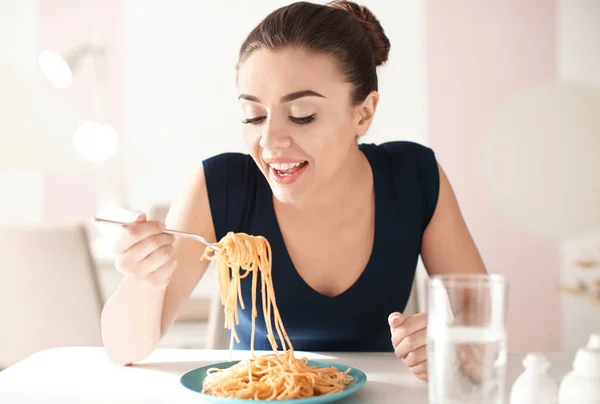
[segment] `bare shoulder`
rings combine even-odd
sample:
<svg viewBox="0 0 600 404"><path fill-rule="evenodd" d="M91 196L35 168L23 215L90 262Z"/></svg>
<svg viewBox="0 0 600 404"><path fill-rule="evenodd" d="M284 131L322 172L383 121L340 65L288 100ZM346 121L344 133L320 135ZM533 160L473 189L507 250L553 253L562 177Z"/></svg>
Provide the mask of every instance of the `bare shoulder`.
<svg viewBox="0 0 600 404"><path fill-rule="evenodd" d="M166 221L167 228L199 234L203 236L211 242L215 243L216 239L209 201L204 170L201 164L183 184L180 191L173 199ZM175 319L182 303L187 299L202 277L209 263L201 259L205 246L197 241L181 238L177 238L174 244L174 257L177 263L177 267L165 294L165 298L163 306L162 323L161 329L163 334Z"/></svg>
<svg viewBox="0 0 600 404"><path fill-rule="evenodd" d="M178 193L174 196L166 219L166 223L168 227L183 231L200 232L207 238L211 235L206 232L214 234L213 223L211 215L205 176L203 165L200 165L182 184Z"/></svg>
<svg viewBox="0 0 600 404"><path fill-rule="evenodd" d="M486 273L484 264L462 214L458 201L447 175L438 162L439 178L439 194L437 204L432 218L424 232L421 250L423 261L429 275L460 273Z"/></svg>

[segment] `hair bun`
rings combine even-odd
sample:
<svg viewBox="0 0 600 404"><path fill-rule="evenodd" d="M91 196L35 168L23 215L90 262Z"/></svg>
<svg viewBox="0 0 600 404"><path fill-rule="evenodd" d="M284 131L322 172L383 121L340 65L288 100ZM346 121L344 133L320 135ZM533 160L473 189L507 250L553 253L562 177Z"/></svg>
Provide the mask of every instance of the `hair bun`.
<svg viewBox="0 0 600 404"><path fill-rule="evenodd" d="M388 38L385 34L384 30L379 21L369 9L364 6L361 6L351 1L340 0L336 0L329 3L330 6L336 8L341 9L353 16L356 20L360 22L371 41L373 49L374 62L376 66L383 65L388 59L390 48L390 42Z"/></svg>

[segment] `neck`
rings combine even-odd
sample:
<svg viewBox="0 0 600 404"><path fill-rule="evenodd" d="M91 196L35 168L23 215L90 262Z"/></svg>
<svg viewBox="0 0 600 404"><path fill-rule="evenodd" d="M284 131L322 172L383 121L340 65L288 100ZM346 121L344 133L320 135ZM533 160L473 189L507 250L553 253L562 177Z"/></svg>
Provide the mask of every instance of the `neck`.
<svg viewBox="0 0 600 404"><path fill-rule="evenodd" d="M365 184L370 184L372 180L372 174L369 162L366 157L358 147L353 147L348 153L346 159L339 169L328 182L303 204L294 206L293 209L306 213L317 212L321 214L333 213L338 213L350 204L355 204L357 197L365 188Z"/></svg>

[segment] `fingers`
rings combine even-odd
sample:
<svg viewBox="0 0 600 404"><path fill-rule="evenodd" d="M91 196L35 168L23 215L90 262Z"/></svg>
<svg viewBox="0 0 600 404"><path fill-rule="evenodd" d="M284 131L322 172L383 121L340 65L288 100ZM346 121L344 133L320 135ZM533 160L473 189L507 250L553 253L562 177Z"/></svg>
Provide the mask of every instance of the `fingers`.
<svg viewBox="0 0 600 404"><path fill-rule="evenodd" d="M427 360L422 362L412 367L410 367L411 372L417 376L422 375L423 375L427 376L428 364Z"/></svg>
<svg viewBox="0 0 600 404"><path fill-rule="evenodd" d="M146 214L142 212L136 212L137 215L133 221L134 223L138 223L143 222L147 220Z"/></svg>
<svg viewBox="0 0 600 404"><path fill-rule="evenodd" d="M457 358L460 370L474 383L479 384L483 379L483 374L486 363L493 363L496 357L495 344L487 344L483 345L477 344L457 344Z"/></svg>
<svg viewBox="0 0 600 404"><path fill-rule="evenodd" d="M154 286L160 287L165 286L169 283L177 265L177 261L170 261L165 264L155 271L146 276L144 279Z"/></svg>
<svg viewBox="0 0 600 404"><path fill-rule="evenodd" d="M116 266L119 271L139 281L145 281L156 286L165 286L170 282L177 265L173 258L174 254L174 248L175 236L163 233L166 224L156 221L148 221L146 215L140 212L131 217L129 222L120 229L119 241L114 245L115 259Z"/></svg>
<svg viewBox="0 0 600 404"><path fill-rule="evenodd" d="M406 337L400 341L395 344L395 352L396 356L402 359L406 359L405 362L409 367L417 364L420 362L413 362L412 358L415 356L410 354L417 350L426 346L426 328L418 331L413 334ZM401 332L398 328L392 338L392 343L396 339L396 335Z"/></svg>
<svg viewBox="0 0 600 404"><path fill-rule="evenodd" d="M115 247L116 253L121 254L125 252L139 242L149 237L160 234L164 229L164 224L156 221L145 221L145 216L143 221L137 221L124 227L125 230ZM137 220L142 220L139 216Z"/></svg>
<svg viewBox="0 0 600 404"><path fill-rule="evenodd" d="M393 331L392 338L392 345L396 348L400 342L409 336L421 330L426 329L427 323L427 317L426 313L419 313L411 317L407 317L401 316L405 319L396 320L394 324L400 323L401 325L397 327L392 327Z"/></svg>
<svg viewBox="0 0 600 404"><path fill-rule="evenodd" d="M172 256L174 249L173 244L166 244L157 248L148 255L141 261L139 263L139 269L138 273L143 274L148 274L157 270L166 264L170 263L172 260Z"/></svg>
<svg viewBox="0 0 600 404"><path fill-rule="evenodd" d="M174 236L166 234L159 234L143 240L130 248L124 253L118 254L115 260L117 269L122 272L134 275L140 275L149 274L168 262L173 252L173 248Z"/></svg>
<svg viewBox="0 0 600 404"><path fill-rule="evenodd" d="M427 360L427 351L425 346L421 346L421 347L415 350L408 353L402 360L406 365L407 367L411 368L420 364Z"/></svg>
<svg viewBox="0 0 600 404"><path fill-rule="evenodd" d="M428 380L427 361L427 349L426 345L427 339L427 317L426 313L421 313L408 317L396 312L391 314L388 319L392 335L391 341L394 348L395 355L400 358L417 378L424 381Z"/></svg>
<svg viewBox="0 0 600 404"><path fill-rule="evenodd" d="M392 332L397 328L401 326L405 322L407 317L406 317L402 314L398 312L393 312L388 318L388 324L389 322L391 332Z"/></svg>
<svg viewBox="0 0 600 404"><path fill-rule="evenodd" d="M423 381L428 381L428 374L427 372L425 373L415 375L417 378Z"/></svg>
<svg viewBox="0 0 600 404"><path fill-rule="evenodd" d="M154 269L166 262L161 260L164 258L165 253L172 253L172 246L175 240L175 236L168 234L161 233L147 238L139 242L127 251L124 255L124 259L131 263L141 263L144 265L154 265Z"/></svg>
<svg viewBox="0 0 600 404"><path fill-rule="evenodd" d="M428 361L424 361L419 364L409 368L412 373L419 379L423 381L427 381L428 379Z"/></svg>

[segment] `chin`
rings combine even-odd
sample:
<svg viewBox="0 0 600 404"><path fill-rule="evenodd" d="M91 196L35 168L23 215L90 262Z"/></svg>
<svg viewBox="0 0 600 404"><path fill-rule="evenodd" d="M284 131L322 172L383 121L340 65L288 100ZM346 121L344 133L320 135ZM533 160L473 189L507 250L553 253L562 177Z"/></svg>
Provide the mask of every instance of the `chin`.
<svg viewBox="0 0 600 404"><path fill-rule="evenodd" d="M277 184L270 184L274 197L281 203L297 205L301 205L306 198L304 192L298 192L301 190L296 190L288 188L286 189Z"/></svg>
<svg viewBox="0 0 600 404"><path fill-rule="evenodd" d="M278 202L288 204L301 205L308 199L310 192L310 184L312 179L307 165L305 168L298 171L293 175L284 177L277 175L275 170L267 168L265 175L274 196Z"/></svg>

